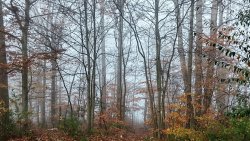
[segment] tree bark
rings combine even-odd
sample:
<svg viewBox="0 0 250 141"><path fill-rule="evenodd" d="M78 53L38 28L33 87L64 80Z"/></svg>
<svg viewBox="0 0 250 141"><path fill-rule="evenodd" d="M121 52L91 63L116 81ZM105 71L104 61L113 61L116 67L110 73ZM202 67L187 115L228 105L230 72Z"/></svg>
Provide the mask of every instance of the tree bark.
<svg viewBox="0 0 250 141"><path fill-rule="evenodd" d="M9 123L9 101L8 86L8 82L7 65L6 53L5 38L5 34L2 32L1 31L4 31L5 30L4 25L3 13L2 0L0 0L0 100L1 105L0 105L1 107L3 103L4 108L8 111L4 113L0 117L0 130L6 130L3 128L5 128L4 124ZM7 140L5 136L6 135L0 135L0 140Z"/></svg>
<svg viewBox="0 0 250 141"><path fill-rule="evenodd" d="M207 70L206 74L206 78L204 91L203 106L203 114L205 114L209 108L211 104L212 97L214 89L214 61L216 54L216 49L214 45L216 44L217 38L217 34L216 36L217 30L217 23L218 5L218 0L213 0L212 3L211 14L210 31L210 39L211 37L209 49L207 54L208 58L208 62L206 70Z"/></svg>
<svg viewBox="0 0 250 141"><path fill-rule="evenodd" d="M92 118L92 108L91 91L91 71L90 62L91 62L89 47L90 47L89 44L89 37L88 20L88 0L85 0L84 3L84 9L85 23L84 21L85 27L85 42L87 57L87 66L85 66L86 71L87 85L87 132L90 133L91 133L93 127L91 116ZM84 60L83 61L84 63Z"/></svg>
<svg viewBox="0 0 250 141"><path fill-rule="evenodd" d="M100 71L102 72L101 75L102 75L101 78L101 106L100 104L101 113L105 112L106 108L106 99L107 95L106 78L106 60L105 43L105 29L104 25L105 21L104 20L105 0L101 0L100 6L101 10L101 19L100 23L101 29L101 36L102 34L101 39L102 40L101 47L101 54L102 52L101 61L102 64L101 65L102 70Z"/></svg>
<svg viewBox="0 0 250 141"><path fill-rule="evenodd" d="M179 54L181 67L182 77L183 75L184 89L184 94L186 95L187 101L187 109L186 113L188 120L185 127L190 128L194 119L193 114L192 96L191 97L192 79L192 61L193 43L193 26L194 8L194 1L192 0L191 2L190 21L189 41L188 60L187 64L186 62L186 59L184 51L183 39L182 26L182 22L180 14L179 0L174 0L174 3L176 8L175 13L177 21L177 29L178 45L177 50Z"/></svg>
<svg viewBox="0 0 250 141"><path fill-rule="evenodd" d="M92 128L94 125L94 117L95 119L94 115L95 105L96 87L96 70L97 54L97 33L96 29L97 31L96 24L96 0L92 0L93 11L92 12L93 28L94 32L93 30L93 57L92 66L91 87L92 85L91 91L92 89L91 94L91 103L92 107L91 112L91 118L92 122L91 120Z"/></svg>
<svg viewBox="0 0 250 141"><path fill-rule="evenodd" d="M177 0L172 0L174 1L175 9L175 13L177 21L177 29L178 45L177 50L180 58L181 70L183 78L184 85L185 89L184 87L184 92L186 92L186 88L188 87L187 72L188 74L187 69L186 60L184 52L183 37L182 26L182 22L181 18L180 11L179 1Z"/></svg>
<svg viewBox="0 0 250 141"><path fill-rule="evenodd" d="M46 126L46 113L45 109L46 105L46 86L47 88L46 83L46 60L43 60L43 67L42 72L43 70L42 75L43 73L42 83L43 87L42 89L42 93L41 108L41 125L44 129Z"/></svg>
<svg viewBox="0 0 250 141"><path fill-rule="evenodd" d="M221 115L223 115L226 107L226 95L227 95L225 91L226 89L226 85L222 83L218 82L217 89L215 96L217 109L218 109L218 113ZM221 0L218 1L219 15L219 26L222 26L223 22L223 11L224 13L223 5L223 1ZM217 72L218 76L217 76L219 80L222 79L229 77L227 75L227 70L224 68L217 68ZM223 55L219 53L220 57L221 56ZM223 41L223 39L218 39L221 40Z"/></svg>
<svg viewBox="0 0 250 141"><path fill-rule="evenodd" d="M25 122L23 127L26 132L28 128L28 95L29 91L28 86L28 69L29 65L28 54L28 34L30 18L30 14L29 12L31 4L30 5L30 0L25 0L24 23L23 27L21 21L17 21L20 22L20 28L22 33L21 37L22 53L22 62L23 60L22 67L22 112L24 115Z"/></svg>
<svg viewBox="0 0 250 141"><path fill-rule="evenodd" d="M189 38L189 42L188 47L189 45L188 56L188 62L187 73L188 71L187 78L188 84L186 89L187 97L187 109L186 113L188 120L186 124L186 127L189 128L193 126L194 122L194 111L192 101L192 83L192 71L193 47L193 39L194 41L193 35L194 31L193 33L194 27L193 29L194 9L194 0L191 0L191 4L190 19L190 25Z"/></svg>
<svg viewBox="0 0 250 141"><path fill-rule="evenodd" d="M119 0L118 7L120 12L118 24L118 56L117 61L118 65L117 74L117 103L118 113L118 117L120 120L124 120L124 114L123 107L122 102L123 104L123 98L122 94L123 92L122 87L123 89L122 82L122 64L123 41L123 23L124 5L124 0Z"/></svg>
<svg viewBox="0 0 250 141"><path fill-rule="evenodd" d="M195 116L199 116L201 115L202 99L203 91L202 93L203 83L203 76L202 59L202 41L203 27L202 23L203 7L203 0L198 0L196 3L196 42L195 59L195 101L196 105L195 110Z"/></svg>
<svg viewBox="0 0 250 141"><path fill-rule="evenodd" d="M161 57L161 53L160 55L161 47L161 41L159 27L159 0L155 0L155 14L154 12L155 20L155 34L156 52L156 73L157 91L158 100L157 111L157 116L158 134L158 138L161 138L160 131L162 128L163 121L162 116L163 112L162 114L162 74Z"/></svg>
<svg viewBox="0 0 250 141"><path fill-rule="evenodd" d="M57 114L56 107L56 99L57 95L56 88L56 80L57 68L57 64L56 59L57 53L54 53L54 51L52 51L53 58L51 58L51 64L52 68L51 69L52 73L51 78L51 121L52 127L56 127L57 125L57 121L56 117L57 119L56 114ZM53 39L52 42L54 42Z"/></svg>

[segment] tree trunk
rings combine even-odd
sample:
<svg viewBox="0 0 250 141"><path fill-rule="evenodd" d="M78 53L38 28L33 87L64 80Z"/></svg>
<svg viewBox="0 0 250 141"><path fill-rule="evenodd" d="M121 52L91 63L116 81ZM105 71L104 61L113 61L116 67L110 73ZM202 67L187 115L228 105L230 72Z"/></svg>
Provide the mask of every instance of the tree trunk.
<svg viewBox="0 0 250 141"><path fill-rule="evenodd" d="M91 103L92 107L91 112L91 118L92 122L91 120L92 128L94 125L94 117L95 119L94 115L95 105L96 87L96 70L97 54L97 33L96 28L97 30L96 25L96 0L92 0L93 11L92 11L93 27L93 39L94 37L93 42L93 55L92 68L93 66L92 70L91 87L92 85L91 91L92 89L91 94Z"/></svg>
<svg viewBox="0 0 250 141"><path fill-rule="evenodd" d="M20 27L22 34L21 38L22 52L22 62L23 60L22 67L22 112L24 115L25 122L23 127L26 132L28 128L28 92L29 94L28 85L28 69L29 65L28 54L28 34L30 18L29 12L30 8L30 0L25 0L25 8L24 15L25 13L24 21L24 25L22 25L22 23L19 24L23 26L20 26ZM20 22L22 21L17 21Z"/></svg>
<svg viewBox="0 0 250 141"><path fill-rule="evenodd" d="M191 96L192 90L191 92L192 86L192 71L193 47L193 33L194 28L193 30L194 8L194 0L191 0L191 4L190 19L190 25L189 38L189 42L188 59L187 78L188 84L186 89L187 97L187 109L186 113L188 120L186 124L186 127L189 128L193 126L194 122L194 113L192 101L192 94Z"/></svg>
<svg viewBox="0 0 250 141"><path fill-rule="evenodd" d="M120 120L124 120L124 116L123 118L124 113L122 105L123 99L122 92L123 94L122 85L122 64L123 41L123 21L124 5L124 0L119 0L118 7L120 12L118 24L118 35L119 33L118 42L118 56L117 61L118 61L117 78L117 103L118 113L118 117Z"/></svg>
<svg viewBox="0 0 250 141"><path fill-rule="evenodd" d="M163 121L162 116L162 97L162 75L161 58L160 52L161 50L161 41L159 27L159 15L158 17L159 11L159 0L155 0L155 33L156 51L156 73L157 91L158 100L157 111L157 116L158 134L158 138L160 138L160 131L162 128Z"/></svg>
<svg viewBox="0 0 250 141"><path fill-rule="evenodd" d="M105 43L105 29L104 25L105 21L104 20L105 0L101 0L100 7L101 5L101 22L100 20L101 32L102 36L101 37L102 42L101 45L101 54L102 52L101 61L102 64L101 65L102 70L100 71L102 72L101 75L101 106L100 104L101 113L105 112L106 108L106 99L107 95L106 78L106 60Z"/></svg>
<svg viewBox="0 0 250 141"><path fill-rule="evenodd" d="M186 114L188 118L188 120L186 124L186 127L189 128L193 121L193 109L191 91L192 83L192 60L193 42L193 18L190 18L190 22L189 41L188 60L187 64L184 52L183 38L182 27L182 22L180 14L179 0L174 0L175 8L176 6L175 14L177 18L177 28L178 46L178 51L180 59L181 69L182 74L183 78L184 86L184 94L186 95L187 99L187 109ZM190 16L193 17L194 17L194 1L191 1L191 7Z"/></svg>
<svg viewBox="0 0 250 141"><path fill-rule="evenodd" d="M216 49L214 45L215 43L216 45L217 38L217 34L216 36L217 30L217 23L218 5L218 0L213 0L212 3L211 14L210 31L210 37L211 39L209 49L207 54L208 56L208 61L207 68L205 85L204 92L203 104L204 108L203 110L203 114L206 113L209 108L211 104L212 97L214 89L214 60L216 56Z"/></svg>
<svg viewBox="0 0 250 141"><path fill-rule="evenodd" d="M56 89L56 79L57 65L56 58L57 54L52 51L53 58L51 58L51 64L52 68L51 69L52 73L51 78L51 121L52 127L56 127L57 125L57 121L56 117L57 119L56 114L57 114L56 109L56 98L57 94Z"/></svg>
<svg viewBox="0 0 250 141"><path fill-rule="evenodd" d="M88 0L85 0L84 3L84 9L85 23L84 21L85 27L85 42L87 57L87 66L85 66L86 71L87 85L87 132L90 133L91 133L93 126L92 128L93 123L92 125L92 118L91 120L92 114L92 106L91 102L92 104L91 95L91 72L90 74L91 70L90 63L91 61L89 47L90 47L89 44L89 37L88 20ZM84 63L84 60L83 61Z"/></svg>
<svg viewBox="0 0 250 141"><path fill-rule="evenodd" d="M8 86L8 82L7 65L6 53L5 38L5 34L2 32L1 31L4 31L5 30L4 26L3 13L2 0L0 0L0 101L0 106L2 106L2 101L4 105L3 104L4 108L8 111L6 113L2 113L4 114L0 117L0 130L6 130L3 128L5 128L4 124L9 123L9 103ZM5 137L5 135L0 135L0 140L7 140Z"/></svg>
<svg viewBox="0 0 250 141"><path fill-rule="evenodd" d="M47 90L46 86L47 88L46 83L46 60L43 60L43 68L42 70L44 71L42 73L43 75L42 81L43 80L42 84L43 82L42 86L43 84L42 93L41 108L41 125L44 129L46 126L46 113L45 109L46 103L46 88Z"/></svg>
<svg viewBox="0 0 250 141"><path fill-rule="evenodd" d="M220 83L218 83L217 87L217 91L215 95L216 103L217 108L220 115L223 115L224 113L224 111L226 107L226 95L227 95L225 91L226 89L226 84ZM218 4L219 12L219 26L222 26L223 22L223 11L224 13L223 5L223 1L221 0L219 0ZM222 79L229 77L227 75L227 70L224 68L217 68L217 72L218 76L217 76L219 80ZM223 41L223 39L218 39L221 40Z"/></svg>
<svg viewBox="0 0 250 141"><path fill-rule="evenodd" d="M195 101L196 105L195 110L195 116L200 116L201 114L202 101L202 97L203 91L202 93L203 83L203 77L202 60L202 39L203 27L202 23L203 7L203 0L198 0L196 3L196 42L195 59Z"/></svg>
<svg viewBox="0 0 250 141"><path fill-rule="evenodd" d="M177 21L177 29L178 45L177 50L180 58L181 70L183 78L184 86L184 92L186 92L186 88L188 87L187 72L188 74L187 69L186 60L184 52L183 38L182 27L182 22L180 12L179 1L177 0L172 0L174 1L175 9L175 13Z"/></svg>

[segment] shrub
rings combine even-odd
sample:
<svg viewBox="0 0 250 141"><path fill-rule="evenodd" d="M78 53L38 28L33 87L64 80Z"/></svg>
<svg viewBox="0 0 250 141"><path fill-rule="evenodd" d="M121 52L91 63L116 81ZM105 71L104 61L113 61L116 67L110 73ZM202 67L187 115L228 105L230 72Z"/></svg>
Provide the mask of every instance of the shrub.
<svg viewBox="0 0 250 141"><path fill-rule="evenodd" d="M7 112L3 114L0 117L0 140L6 140L12 137L19 136L21 136L21 130L18 129L16 125L15 121L13 117L13 113L11 112Z"/></svg>
<svg viewBox="0 0 250 141"><path fill-rule="evenodd" d="M199 122L199 128L195 129L188 129L181 127L174 127L163 130L163 133L167 135L168 140L178 141L179 139L180 141L184 140L205 141L203 140L212 141L246 141L250 140L250 120L248 117L236 118L225 118L225 122L224 120L223 123L215 119L202 117L198 120Z"/></svg>
<svg viewBox="0 0 250 141"><path fill-rule="evenodd" d="M59 126L59 129L63 130L65 132L71 136L74 137L78 137L80 135L81 131L80 125L81 125L79 120L78 119L78 118L73 116L73 117L66 118L63 120L62 121Z"/></svg>

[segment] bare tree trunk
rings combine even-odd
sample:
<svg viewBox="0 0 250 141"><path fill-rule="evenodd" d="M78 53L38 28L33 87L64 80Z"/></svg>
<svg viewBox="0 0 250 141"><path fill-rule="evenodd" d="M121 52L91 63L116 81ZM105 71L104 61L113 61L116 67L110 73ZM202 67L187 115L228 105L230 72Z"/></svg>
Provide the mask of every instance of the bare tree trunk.
<svg viewBox="0 0 250 141"><path fill-rule="evenodd" d="M46 103L46 88L47 90L46 85L46 60L43 60L43 67L42 71L43 69L42 75L43 73L43 79L42 77L43 83L42 81L43 85L42 92L41 109L41 125L44 129L46 126L46 113L45 109Z"/></svg>
<svg viewBox="0 0 250 141"><path fill-rule="evenodd" d="M93 27L93 39L94 37L93 42L93 58L92 65L93 63L92 68L93 66L91 80L92 81L91 84L92 88L90 89L92 89L91 96L91 103L92 107L91 112L91 118L92 122L91 120L92 128L94 125L94 114L95 104L96 88L96 70L97 54L97 36L96 31L97 33L96 28L97 30L96 25L96 0L92 0L93 11L92 11Z"/></svg>
<svg viewBox="0 0 250 141"><path fill-rule="evenodd" d="M0 69L0 101L3 102L4 102L4 106L8 111L9 107L9 103L8 86L8 78L7 69L6 65L7 65L6 53L5 38L5 34L2 32L0 32ZM5 30L4 25L3 15L2 0L0 0L0 31L4 31Z"/></svg>
<svg viewBox="0 0 250 141"><path fill-rule="evenodd" d="M190 19L190 25L189 38L189 42L188 59L188 68L187 73L188 71L187 78L187 82L188 84L186 89L187 97L187 109L186 113L188 118L187 124L186 122L186 127L189 128L193 126L194 122L194 112L193 108L191 92L192 86L192 71L193 47L193 33L194 27L193 29L194 9L194 0L191 0L191 4Z"/></svg>
<svg viewBox="0 0 250 141"><path fill-rule="evenodd" d="M123 78L122 76L123 80L123 86L122 101L122 115L123 119L125 119L126 105L126 97L127 91L126 76L126 72L127 62L129 57L129 53L128 52L128 57L126 61L125 62L125 58L124 55L122 55L123 57L122 56L123 64ZM121 54L125 54L123 53Z"/></svg>
<svg viewBox="0 0 250 141"><path fill-rule="evenodd" d="M56 98L57 94L56 89L56 76L57 68L56 64L57 66L56 58L57 54L52 51L53 57L52 59L51 57L51 63L52 67L51 69L52 73L51 78L51 121L52 127L56 127L57 126L56 107Z"/></svg>
<svg viewBox="0 0 250 141"><path fill-rule="evenodd" d="M144 50L142 46L142 43L138 34L138 31L137 31L135 22L132 16L131 11L129 11L131 18L131 20L133 21L129 22L126 20L125 20L129 25L131 29L132 29L135 36L138 51L141 56L143 60L143 64L145 73L146 85L147 89L147 93L149 97L150 111L150 119L152 120L153 124L154 131L155 130L157 130L157 121L156 110L153 86L152 85L151 73L150 68L150 63L149 53L150 47L149 43L150 39L149 39L150 37L148 35L147 52L148 52L147 57ZM150 34L150 29L149 32Z"/></svg>
<svg viewBox="0 0 250 141"><path fill-rule="evenodd" d="M5 128L4 124L9 123L9 102L8 85L8 81L7 66L6 68L7 63L6 54L5 37L4 33L2 32L1 31L3 31L5 30L4 26L3 13L2 0L0 0L0 97L0 103L2 103L3 101L4 107L7 111L5 114L4 112L2 116L0 116L0 130L6 130L3 128ZM5 135L0 135L0 140L8 140L3 136Z"/></svg>
<svg viewBox="0 0 250 141"><path fill-rule="evenodd" d="M87 71L86 70L87 86L87 132L90 133L92 129L92 122L91 124L92 120L91 118L92 112L91 114L92 109L91 98L91 80L90 76L91 78L90 70L91 72L90 64L90 60L89 43L89 37L88 20L88 0L86 0L84 1L84 5L85 13L84 11L85 17L85 23L84 21L85 27L85 43L87 54L87 66L85 66Z"/></svg>
<svg viewBox="0 0 250 141"><path fill-rule="evenodd" d="M210 30L210 37L211 39L208 53L208 60L206 76L205 86L204 90L203 107L204 105L203 113L206 113L209 108L211 104L212 97L214 89L214 62L216 51L215 45L217 40L217 34L216 36L217 30L217 23L218 5L218 0L213 0L212 3L211 17Z"/></svg>
<svg viewBox="0 0 250 141"><path fill-rule="evenodd" d="M144 106L145 108L143 114L143 116L144 126L146 122L148 117L147 118L148 112L148 99L147 96L144 100Z"/></svg>
<svg viewBox="0 0 250 141"><path fill-rule="evenodd" d="M36 109L37 118L36 116L37 120L37 124L39 127L40 123L40 105L39 107L40 102L40 98L37 98L36 103L37 106Z"/></svg>
<svg viewBox="0 0 250 141"><path fill-rule="evenodd" d="M101 39L102 37L101 52L102 53L101 60L102 64L101 69L102 67L101 74L102 75L101 82L101 106L100 104L101 113L103 113L106 109L106 99L107 95L106 78L106 60L105 43L105 29L104 25L105 21L104 20L105 0L101 0L100 7L101 5L101 22L100 20L101 28L101 32L102 34Z"/></svg>
<svg viewBox="0 0 250 141"><path fill-rule="evenodd" d="M226 95L227 95L225 91L226 89L226 84L220 83L217 86L217 91L215 95L216 103L219 114L222 115L224 114L224 111L226 107L225 103L226 105ZM220 27L223 23L223 11L224 13L223 5L223 1L221 0L219 0L218 4L219 12L219 25ZM218 79L222 79L227 78L227 70L224 68L217 68ZM219 39L222 40L224 39Z"/></svg>
<svg viewBox="0 0 250 141"><path fill-rule="evenodd" d="M155 14L154 12L155 20L155 32L156 50L156 72L157 90L158 101L157 110L157 116L158 134L158 138L161 138L160 131L162 128L163 119L162 118L162 99L162 75L161 58L160 52L161 50L161 41L159 27L159 0L155 0Z"/></svg>
<svg viewBox="0 0 250 141"><path fill-rule="evenodd" d="M22 21L18 21L20 22L20 27L22 34L21 38L22 52L22 62L23 60L22 67L22 112L24 115L25 122L23 127L26 132L28 128L28 92L29 94L28 85L28 69L29 65L28 54L28 34L30 18L30 12L29 14L30 7L31 5L30 0L25 0L25 9L24 13L25 15L24 19L24 23L22 26Z"/></svg>
<svg viewBox="0 0 250 141"><path fill-rule="evenodd" d="M119 24L118 27L118 56L117 61L118 61L117 78L117 101L118 115L120 120L124 120L124 111L121 109L123 109L122 104L123 99L122 94L123 93L122 86L122 63L123 41L123 22L124 0L119 0L118 6L120 13L118 24Z"/></svg>
<svg viewBox="0 0 250 141"><path fill-rule="evenodd" d="M182 22L180 12L179 1L177 0L173 0L175 5L175 13L177 21L177 29L178 45L177 50L180 58L181 70L183 76L183 80L185 89L184 92L186 92L186 88L188 87L187 78L187 73L188 75L187 69L186 60L184 52L183 38L182 27Z"/></svg>
<svg viewBox="0 0 250 141"><path fill-rule="evenodd" d="M203 91L202 93L203 83L203 77L202 60L202 39L203 27L202 23L203 7L203 0L198 0L196 3L196 42L195 59L195 101L197 105L195 108L195 116L199 116L201 115L202 97Z"/></svg>
<svg viewBox="0 0 250 141"><path fill-rule="evenodd" d="M187 64L184 52L183 38L182 27L182 22L180 14L179 0L174 0L175 8L176 6L175 14L177 18L177 28L178 46L178 51L180 59L182 76L183 76L184 88L184 92L187 98L187 109L186 114L188 118L188 120L186 124L186 127L189 128L192 126L194 119L194 117L191 92L192 84L192 61L193 43L193 27L194 9L194 1L192 0L191 2L190 21L189 41L188 60Z"/></svg>

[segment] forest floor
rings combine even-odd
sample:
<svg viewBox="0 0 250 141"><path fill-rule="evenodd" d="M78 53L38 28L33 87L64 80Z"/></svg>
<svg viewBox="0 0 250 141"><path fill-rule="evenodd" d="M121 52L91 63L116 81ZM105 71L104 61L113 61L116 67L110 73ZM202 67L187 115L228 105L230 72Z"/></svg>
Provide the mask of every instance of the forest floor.
<svg viewBox="0 0 250 141"><path fill-rule="evenodd" d="M116 129L112 129L112 131L108 131L108 133L103 134L103 132L102 131L94 133L94 134L88 137L83 137L85 136L74 138L61 131L56 128L52 129L46 129L48 130L42 129L36 129L32 130L30 134L26 136L13 138L8 141L140 141L151 140L150 137L150 133L144 129L143 128L133 129L133 132L125 130Z"/></svg>

